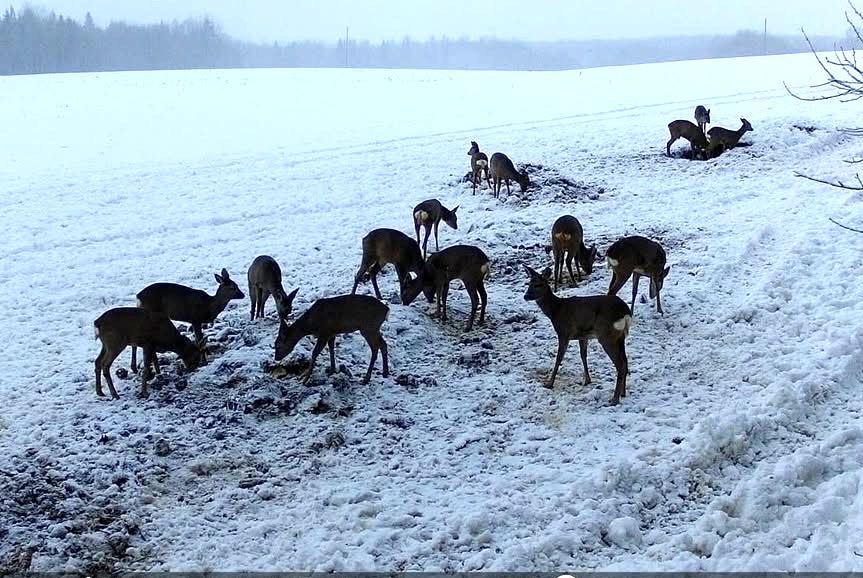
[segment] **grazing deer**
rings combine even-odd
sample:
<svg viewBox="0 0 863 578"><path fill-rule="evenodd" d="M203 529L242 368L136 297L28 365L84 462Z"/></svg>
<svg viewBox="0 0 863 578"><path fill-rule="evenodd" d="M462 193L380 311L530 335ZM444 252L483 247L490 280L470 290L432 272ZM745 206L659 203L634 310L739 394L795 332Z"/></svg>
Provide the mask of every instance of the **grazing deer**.
<svg viewBox="0 0 863 578"><path fill-rule="evenodd" d="M366 274L370 275L375 294L378 299L382 298L376 280L377 273L387 264L392 263L395 267L400 284L406 278L409 272L420 273L424 267L423 257L418 243L400 231L384 228L372 230L362 239L362 258L360 267L355 276L355 281L351 294L355 294L358 285Z"/></svg>
<svg viewBox="0 0 863 578"><path fill-rule="evenodd" d="M578 339L584 374L584 386L591 383L587 362L587 348L589 339L597 339L614 365L617 373L615 390L609 404L617 405L622 397L626 397L626 378L628 371L628 361L625 349L625 340L629 332L631 321L631 310L619 297L606 295L560 298L555 295L548 282L551 271L547 268L543 276L525 265L531 281L523 298L528 301L536 301L542 311L551 321L558 338L558 349L554 367L545 387L552 388L565 353L571 340Z"/></svg>
<svg viewBox="0 0 863 578"><path fill-rule="evenodd" d="M487 300L487 295L484 285L484 279L489 274L490 260L482 250L475 246L455 245L433 254L427 260L425 269L413 280L408 279L402 284L401 297L403 303L408 306L422 291L430 304L437 296L437 305L436 314L443 320L447 320L447 300L450 282L455 279L461 279L471 300L471 312L466 331L472 329L478 306L481 301L479 325L484 323Z"/></svg>
<svg viewBox="0 0 863 578"><path fill-rule="evenodd" d="M697 125L687 120L675 120L668 124L668 128L670 133L670 138L667 143L667 156L670 156L670 148L673 143L681 137L689 141L693 158L701 157L705 158L708 144L705 134Z"/></svg>
<svg viewBox="0 0 863 578"><path fill-rule="evenodd" d="M195 370L201 362L204 338L196 344L180 333L167 316L134 307L119 307L107 311L94 321L95 336L101 343L101 350L95 361L96 390L97 396L104 396L101 381L103 373L113 400L119 398L110 374L111 365L118 355L128 346L139 346L143 349L144 365L140 395L142 398L148 396L147 382L150 378L150 366L154 367L156 374L161 373L156 353L170 351L179 355L188 370Z"/></svg>
<svg viewBox="0 0 863 578"><path fill-rule="evenodd" d="M381 352L383 365L382 377L387 377L389 373L387 345L381 333L380 329L390 310L387 306L371 296L359 295L344 295L319 299L290 326L281 320L278 336L275 345L275 360L280 360L292 352L299 341L307 335L316 337L317 341L312 352L309 368L300 377L305 384L309 381L317 358L325 346L329 346L330 358L329 373L335 373L335 339L337 335L359 331L371 349L371 361L362 383L368 383L379 352Z"/></svg>
<svg viewBox="0 0 863 578"><path fill-rule="evenodd" d="M489 175L489 165L488 156L479 150L479 147L476 141L471 141L471 147L467 154L471 157L470 161L473 190L474 195L476 191L477 181L481 179L481 174L485 172L486 181L490 190L492 187Z"/></svg>
<svg viewBox="0 0 863 578"><path fill-rule="evenodd" d="M458 206L451 210L447 209L436 199L431 199L423 202L414 207L413 214L417 242L419 245L420 239L420 228L424 226L425 230L424 240L422 244L423 258L427 256L427 242L432 229L434 229L435 245L435 250L439 251L438 240L438 228L441 220L454 230L458 229L456 213Z"/></svg>
<svg viewBox="0 0 863 578"><path fill-rule="evenodd" d="M724 149L734 148L738 143L743 134L749 131L753 131L751 124L744 118L740 118L742 125L738 130L734 131L718 126L711 128L707 133L711 145L715 145L720 146Z"/></svg>
<svg viewBox="0 0 863 578"><path fill-rule="evenodd" d="M706 109L703 105L699 105L695 108L694 115L699 128L704 133L706 125L710 123L710 109Z"/></svg>
<svg viewBox="0 0 863 578"><path fill-rule="evenodd" d="M583 229L580 223L574 216L565 215L558 218L554 223L552 229L552 249L554 257L554 291L558 289L558 284L562 282L564 258L573 283L577 284L581 279L581 269L587 274L591 274L597 253L595 245L588 249L583 242ZM573 274L572 264L574 257L576 262L576 270L578 274L578 282Z"/></svg>
<svg viewBox="0 0 863 578"><path fill-rule="evenodd" d="M196 341L203 342L202 324L211 324L231 300L245 297L236 284L229 276L227 270L223 268L220 274L214 275L218 285L215 295L211 296L204 291L173 283L153 283L137 294L137 303L139 307L155 313L161 313L173 320L190 323L193 329ZM137 372L136 347L132 347L132 371Z"/></svg>
<svg viewBox="0 0 863 578"><path fill-rule="evenodd" d="M265 304L271 294L274 298L279 318L286 321L292 311L292 303L299 289L286 294L282 284L282 277L281 270L276 260L267 255L260 255L254 259L247 272L249 294L251 303L251 320L264 317Z"/></svg>
<svg viewBox="0 0 863 578"><path fill-rule="evenodd" d="M660 298L660 292L671 267L666 267L666 254L662 247L656 242L641 236L631 236L620 239L611 245L606 254L606 259L613 273L608 290L608 295L616 295L628 279L632 275L632 301L631 308L633 312L636 298L639 279L642 275L650 278L650 298L655 298L658 313L663 314Z"/></svg>
<svg viewBox="0 0 863 578"><path fill-rule="evenodd" d="M523 169L520 172L516 170L511 160L503 153L497 152L492 155L490 162L490 170L494 189L493 192L496 199L499 195L502 181L506 183L507 189L507 193L510 194L510 180L514 180L519 183L521 192L526 192L530 182L527 172Z"/></svg>

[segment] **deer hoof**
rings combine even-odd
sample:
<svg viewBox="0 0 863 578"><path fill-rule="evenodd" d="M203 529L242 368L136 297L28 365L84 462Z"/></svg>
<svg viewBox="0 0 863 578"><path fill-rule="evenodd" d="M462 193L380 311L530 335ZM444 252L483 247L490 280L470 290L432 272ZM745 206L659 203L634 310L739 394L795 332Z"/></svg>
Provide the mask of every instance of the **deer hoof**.
<svg viewBox="0 0 863 578"><path fill-rule="evenodd" d="M542 385L543 388L549 389L553 389L553 382L544 382Z"/></svg>
<svg viewBox="0 0 863 578"><path fill-rule="evenodd" d="M619 405L619 397L615 395L610 401L609 404L610 406L614 406Z"/></svg>

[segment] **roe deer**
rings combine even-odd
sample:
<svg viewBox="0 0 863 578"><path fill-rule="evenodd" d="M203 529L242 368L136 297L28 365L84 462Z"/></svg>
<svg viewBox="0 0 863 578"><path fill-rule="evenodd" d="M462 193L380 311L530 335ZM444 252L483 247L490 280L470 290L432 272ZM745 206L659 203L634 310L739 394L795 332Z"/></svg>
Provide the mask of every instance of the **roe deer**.
<svg viewBox="0 0 863 578"><path fill-rule="evenodd" d="M595 245L588 249L583 242L583 229L580 223L574 216L565 215L558 218L554 223L552 229L552 249L554 257L554 290L556 291L560 282L562 284L564 258L573 283L577 284L581 279L581 268L587 274L591 274L597 253ZM573 274L572 263L574 257L576 262L576 270L578 274L578 281Z"/></svg>
<svg viewBox="0 0 863 578"><path fill-rule="evenodd" d="M670 271L670 267L666 267L666 255L659 243L640 236L631 236L620 239L611 245L606 254L606 259L613 273L608 290L608 295L616 295L628 279L632 275L632 302L631 307L633 312L640 275L650 277L650 299L655 297L658 313L663 314L660 298L660 292L664 284L664 280Z"/></svg>
<svg viewBox="0 0 863 578"><path fill-rule="evenodd" d="M204 291L173 283L155 283L148 286L136 295L138 307L157 313L161 313L173 320L190 323L193 329L196 341L201 342L203 338L202 325L212 323L225 308L230 300L245 298L236 283L229 277L227 270L223 268L220 274L214 275L218 285L215 295L211 296ZM137 372L136 355L136 347L132 347L132 371Z"/></svg>
<svg viewBox="0 0 863 578"><path fill-rule="evenodd" d="M670 133L670 138L667 143L667 156L670 156L670 147L676 140L682 137L689 141L693 158L697 158L698 156L705 157L708 144L705 134L697 125L687 120L675 120L668 124L668 128Z"/></svg>
<svg viewBox="0 0 863 578"><path fill-rule="evenodd" d="M720 145L725 149L735 148L744 133L753 130L752 125L744 118L740 118L742 125L738 130L734 131L718 126L712 127L707 133L711 145Z"/></svg>
<svg viewBox="0 0 863 578"><path fill-rule="evenodd" d="M319 299L290 326L281 320L278 336L275 345L275 360L280 360L292 352L296 345L303 337L310 335L317 338L311 357L309 367L300 378L305 384L309 381L317 358L325 346L329 346L330 358L330 373L335 373L335 337L340 334L359 331L371 349L371 361L362 383L368 383L380 350L383 364L382 376L387 377L389 372L387 346L380 329L389 312L389 308L378 300L370 296L360 295L344 295Z"/></svg>
<svg viewBox="0 0 863 578"><path fill-rule="evenodd" d="M471 173L473 188L473 195L476 191L477 181L481 179L481 174L485 172L486 181L490 190L492 187L489 174L489 165L488 156L479 150L479 147L476 141L471 141L471 147L467 153L470 157Z"/></svg>
<svg viewBox="0 0 863 578"><path fill-rule="evenodd" d="M699 128L704 133L706 125L710 123L710 109L706 109L703 105L699 105L695 108L694 115Z"/></svg>
<svg viewBox="0 0 863 578"><path fill-rule="evenodd" d="M94 323L95 336L101 343L101 350L95 361L96 389L97 396L104 396L100 378L103 373L113 399L119 399L110 374L111 365L118 355L128 346L139 346L143 349L144 367L140 396L147 397L148 393L147 382L150 377L150 365L154 367L156 373L161 373L156 353L170 351L178 354L189 371L195 369L200 365L204 339L196 344L180 333L167 316L135 307L118 307L104 312Z"/></svg>
<svg viewBox="0 0 863 578"><path fill-rule="evenodd" d="M526 192L530 182L527 172L523 168L520 172L516 170L511 160L503 153L497 152L492 155L490 162L490 169L494 190L493 189L494 197L498 198L501 188L501 182L505 182L507 187L507 193L510 194L510 180L514 180L519 183L521 191Z"/></svg>
<svg viewBox="0 0 863 578"><path fill-rule="evenodd" d="M435 246L435 250L439 251L438 240L438 228L441 220L454 230L458 229L456 212L459 207L450 210L445 207L436 199L430 199L421 203L414 207L413 214L417 242L419 245L420 239L420 228L424 226L425 230L424 240L422 244L423 258L427 256L427 244L430 233L434 228Z"/></svg>
<svg viewBox="0 0 863 578"><path fill-rule="evenodd" d="M282 274L278 263L271 257L267 255L260 255L254 259L247 272L249 295L251 303L251 320L264 317L265 304L271 294L274 298L279 318L283 320L287 319L291 313L293 300L297 293L298 289L286 294L282 284Z"/></svg>
<svg viewBox="0 0 863 578"><path fill-rule="evenodd" d="M355 294L358 285L365 275L369 274L377 298L382 299L376 280L377 273L388 263L392 263L395 267L400 284L405 279L409 272L420 273L424 267L423 257L418 243L400 231L384 228L372 230L362 239L362 258L360 267L355 276L355 281L351 294Z"/></svg>
<svg viewBox="0 0 863 578"><path fill-rule="evenodd" d="M606 295L560 298L554 294L548 282L551 271L547 268L544 276L525 265L531 280L523 299L536 301L542 311L551 321L558 338L558 349L554 367L545 387L552 388L564 355L572 338L578 340L584 373L584 386L591 383L587 362L587 348L589 339L597 339L614 365L617 373L615 389L609 404L617 405L622 397L626 397L626 378L628 371L628 361L625 349L625 341L631 325L631 310L619 297Z"/></svg>
<svg viewBox="0 0 863 578"><path fill-rule="evenodd" d="M472 329L478 306L481 301L479 324L484 324L487 301L487 295L483 282L489 271L490 260L482 250L475 246L455 245L433 254L428 258L425 269L413 280L408 279L402 284L401 293L402 302L408 306L422 291L430 304L437 296L437 305L436 314L443 320L447 320L447 300L450 282L455 279L460 279L463 283L471 301L471 312L466 331Z"/></svg>

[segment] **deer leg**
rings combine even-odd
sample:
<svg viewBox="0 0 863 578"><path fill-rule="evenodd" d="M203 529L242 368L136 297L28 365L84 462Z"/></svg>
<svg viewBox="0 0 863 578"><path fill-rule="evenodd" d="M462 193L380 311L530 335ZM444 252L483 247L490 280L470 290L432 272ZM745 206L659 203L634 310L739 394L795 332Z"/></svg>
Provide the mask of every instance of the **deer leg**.
<svg viewBox="0 0 863 578"><path fill-rule="evenodd" d="M616 295L622 287L629 279L632 274L631 272L624 275L619 274L618 272L614 272L611 283L609 288L608 295Z"/></svg>
<svg viewBox="0 0 863 578"><path fill-rule="evenodd" d="M660 291L656 289L655 293L656 299L657 310L659 313L664 315L664 313L662 309L660 297ZM652 279L651 282L653 282Z"/></svg>
<svg viewBox="0 0 863 578"><path fill-rule="evenodd" d="M265 305L271 294L268 290L261 288L258 303L258 317L263 318L265 317Z"/></svg>
<svg viewBox="0 0 863 578"><path fill-rule="evenodd" d="M615 336L613 337L599 338L599 342L616 368L617 372L615 390L609 405L617 405L621 397L625 396L625 383L628 367L623 338Z"/></svg>
<svg viewBox="0 0 863 578"><path fill-rule="evenodd" d="M107 347L103 344L104 351L102 355L101 368L110 392L112 399L119 399L119 397L113 383L110 373L110 369L113 362L123 349L114 347ZM98 384L97 386L97 395L98 393Z"/></svg>
<svg viewBox="0 0 863 578"><path fill-rule="evenodd" d="M139 395L140 398L144 399L148 397L148 383L147 383L151 376L151 366L155 363L154 359L156 354L154 348L151 346L142 346L144 367L141 379L141 389Z"/></svg>
<svg viewBox="0 0 863 578"><path fill-rule="evenodd" d="M550 377L548 381L544 386L549 389L553 388L555 379L563 358L569 344L569 339L559 336L559 345L555 363Z"/></svg>
<svg viewBox="0 0 863 578"><path fill-rule="evenodd" d="M157 352L154 352L152 358L152 362L155 374L161 374L161 371Z"/></svg>
<svg viewBox="0 0 863 578"><path fill-rule="evenodd" d="M374 264L373 262L369 261L364 257L361 262L361 264L355 276L355 281L352 290L351 294L355 294L357 288L359 284L362 280L364 276L370 269Z"/></svg>
<svg viewBox="0 0 863 578"><path fill-rule="evenodd" d="M250 314L251 316L250 320L254 322L256 312L256 308L257 298L256 289L252 283L249 283L248 287L251 305L251 310Z"/></svg>
<svg viewBox="0 0 863 578"><path fill-rule="evenodd" d="M478 175L476 170L472 171L472 182L473 194L474 196L476 192L477 180Z"/></svg>
<svg viewBox="0 0 863 578"><path fill-rule="evenodd" d="M196 324L192 324L193 332L197 343L202 343L204 338L200 322ZM206 347L202 345L201 350L201 360L204 364L207 362L206 353Z"/></svg>
<svg viewBox="0 0 863 578"><path fill-rule="evenodd" d="M580 281L580 274L577 282L575 275L573 274L572 263L574 256L572 252L567 252L566 263L570 276L572 283L577 286L578 281Z"/></svg>
<svg viewBox="0 0 863 578"><path fill-rule="evenodd" d="M378 299L382 299L381 293L380 293L376 278L377 274L380 270L380 267L376 262L369 271L371 279L372 284L375 292L375 294Z"/></svg>
<svg viewBox="0 0 863 578"><path fill-rule="evenodd" d="M330 360L330 365L328 369L328 374L332 374L336 373L335 358L335 351L334 353L335 345L335 335L326 342L329 350Z"/></svg>
<svg viewBox="0 0 863 578"><path fill-rule="evenodd" d="M483 169L483 170L485 174L487 184L489 188L490 190L492 185L490 178L490 172L488 168L489 167L487 167Z"/></svg>
<svg viewBox="0 0 863 578"><path fill-rule="evenodd" d="M312 352L310 363L308 368L301 376L301 382L305 384L309 382L317 358L326 345L330 338L324 335L321 335L315 345Z"/></svg>
<svg viewBox="0 0 863 578"><path fill-rule="evenodd" d="M436 221L433 226L434 226L435 246L436 252L440 251L439 250L438 239L438 235L439 221Z"/></svg>
<svg viewBox="0 0 863 578"><path fill-rule="evenodd" d="M637 272L633 272L632 277L632 301L630 309L634 312L634 305L637 295L637 291L639 280L641 275Z"/></svg>
<svg viewBox="0 0 863 578"><path fill-rule="evenodd" d="M671 145L680 137L672 137L667 143L667 156L671 157L670 153L670 149Z"/></svg>
<svg viewBox="0 0 863 578"><path fill-rule="evenodd" d="M420 234L421 222L415 217L414 216L415 230L415 231L417 243L419 246L420 240Z"/></svg>
<svg viewBox="0 0 863 578"><path fill-rule="evenodd" d="M423 244L423 257L425 258L427 255L427 245L429 237L431 233L431 226L427 225L425 225L425 232Z"/></svg>
<svg viewBox="0 0 863 578"><path fill-rule="evenodd" d="M106 353L106 349L103 343L101 350L95 361L96 394L101 397L104 397L104 393L102 388L101 379L102 363Z"/></svg>
<svg viewBox="0 0 863 578"><path fill-rule="evenodd" d="M368 384L377 358L379 347L377 336L361 330L361 334L367 342L371 350L371 359L365 375L361 382L364 384Z"/></svg>
<svg viewBox="0 0 863 578"><path fill-rule="evenodd" d="M563 257L562 252L554 250L554 291L557 291L560 280L561 275L562 277Z"/></svg>
<svg viewBox="0 0 863 578"><path fill-rule="evenodd" d="M443 285L439 287L439 293L441 294L442 310L442 320L446 321L448 317L447 314L447 304L449 288L449 281L447 280Z"/></svg>
<svg viewBox="0 0 863 578"><path fill-rule="evenodd" d="M379 348L381 352L382 358L382 376L386 378L389 374L388 357L388 350L386 342L379 330L377 335Z"/></svg>
<svg viewBox="0 0 863 578"><path fill-rule="evenodd" d="M131 365L130 367L133 374L137 374L138 369L137 368L137 362L136 355L137 347L133 345L132 347L131 360Z"/></svg>
<svg viewBox="0 0 863 578"><path fill-rule="evenodd" d="M584 378L583 385L588 385L592 382L589 372L587 361L588 339L579 339L580 354L583 365L584 374Z"/></svg>
<svg viewBox="0 0 863 578"><path fill-rule="evenodd" d="M487 294L482 281L480 281L477 287L481 301L481 305L479 323L482 326L485 322L485 316L487 301Z"/></svg>
<svg viewBox="0 0 863 578"><path fill-rule="evenodd" d="M505 179L505 182L507 187L507 191L508 197L511 193L510 186L510 179Z"/></svg>
<svg viewBox="0 0 863 578"><path fill-rule="evenodd" d="M472 329L478 306L479 299L477 293L476 287L472 285L467 285L466 283L465 287L468 293L471 303L471 311L466 331L470 331Z"/></svg>

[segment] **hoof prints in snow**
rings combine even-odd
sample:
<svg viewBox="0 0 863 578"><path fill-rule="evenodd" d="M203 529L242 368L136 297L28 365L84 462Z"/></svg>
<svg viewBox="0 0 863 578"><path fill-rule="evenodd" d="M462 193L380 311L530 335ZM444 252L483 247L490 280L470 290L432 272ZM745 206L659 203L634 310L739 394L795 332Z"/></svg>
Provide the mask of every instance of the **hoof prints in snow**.
<svg viewBox="0 0 863 578"><path fill-rule="evenodd" d="M575 180L562 174L555 168L533 163L516 164L518 170L526 170L530 178L530 183L526 192L521 192L519 185L512 181L510 185L510 193L507 199L506 185L502 183L501 198L525 206L532 204L553 202L564 203L576 201L591 201L598 200L601 195L606 193L605 187ZM469 171L459 182L466 183L470 186L472 176ZM478 194L483 186L483 179L477 186ZM482 188L482 192L491 193L490 189Z"/></svg>

